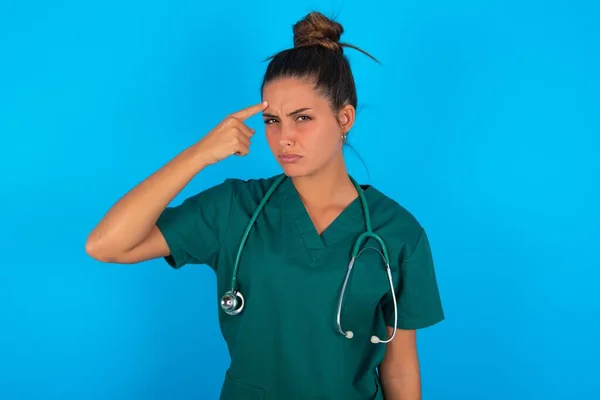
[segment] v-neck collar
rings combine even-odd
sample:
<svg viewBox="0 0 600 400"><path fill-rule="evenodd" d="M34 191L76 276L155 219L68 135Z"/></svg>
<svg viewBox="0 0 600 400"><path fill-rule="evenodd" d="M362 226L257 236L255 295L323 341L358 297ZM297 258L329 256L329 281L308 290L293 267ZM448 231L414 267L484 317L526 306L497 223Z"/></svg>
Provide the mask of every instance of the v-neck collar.
<svg viewBox="0 0 600 400"><path fill-rule="evenodd" d="M278 190L282 200L283 213L291 219L311 256L313 263L319 259L320 255L324 249L331 246L348 235L353 227L360 225L361 228L365 228L364 215L361 202L360 197L355 198L333 221L319 236L319 234L291 178L286 177ZM363 185L361 185L368 203L371 187Z"/></svg>

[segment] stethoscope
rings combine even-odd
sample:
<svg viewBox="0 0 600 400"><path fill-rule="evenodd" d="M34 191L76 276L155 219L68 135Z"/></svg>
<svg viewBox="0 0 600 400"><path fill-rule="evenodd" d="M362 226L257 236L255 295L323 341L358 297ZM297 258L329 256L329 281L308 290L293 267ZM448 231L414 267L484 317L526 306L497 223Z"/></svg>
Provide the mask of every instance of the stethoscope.
<svg viewBox="0 0 600 400"><path fill-rule="evenodd" d="M348 339L352 339L354 334L351 330L344 331L341 326L341 313L343 300L347 284L353 268L355 261L366 248L361 250L362 244L370 238L376 240L380 245L382 251L375 249L382 258L386 266L386 270L394 305L394 320L393 331L391 335L388 339L384 340L375 335L371 336L371 343L388 343L392 341L396 335L397 317L397 304L390 266L388 252L385 243L381 237L372 231L369 209L362 188L352 177L351 180L355 187L359 195L363 210L366 227L366 231L361 234L355 242L345 276L339 299L337 310L337 330ZM278 187L287 176L284 174L276 180L266 193L253 214L245 230L240 243L236 257L232 276L231 287L221 298L221 308L227 314L233 316L240 314L244 308L245 300L241 292L237 290L237 276L241 255L251 229L260 213L269 199Z"/></svg>

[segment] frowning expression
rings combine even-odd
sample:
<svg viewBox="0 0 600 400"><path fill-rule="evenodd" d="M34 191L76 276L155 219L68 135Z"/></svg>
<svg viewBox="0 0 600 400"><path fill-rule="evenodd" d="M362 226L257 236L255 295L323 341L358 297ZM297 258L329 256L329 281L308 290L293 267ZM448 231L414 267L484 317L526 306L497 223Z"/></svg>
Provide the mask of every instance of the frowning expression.
<svg viewBox="0 0 600 400"><path fill-rule="evenodd" d="M347 112L335 113L331 106L330 101L315 90L313 82L294 78L283 78L268 83L263 90L263 100L268 101L268 106L263 113L266 135L269 146L274 155L286 174L291 176L308 175L318 170L335 158L341 156L342 143L341 138L343 133L349 129L348 124L340 124L340 114L344 123L348 121Z"/></svg>

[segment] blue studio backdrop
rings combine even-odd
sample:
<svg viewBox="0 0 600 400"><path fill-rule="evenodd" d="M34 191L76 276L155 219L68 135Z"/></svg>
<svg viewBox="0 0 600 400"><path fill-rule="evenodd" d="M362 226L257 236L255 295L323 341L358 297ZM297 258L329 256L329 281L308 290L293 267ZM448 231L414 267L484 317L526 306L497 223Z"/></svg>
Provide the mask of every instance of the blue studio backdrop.
<svg viewBox="0 0 600 400"><path fill-rule="evenodd" d="M201 137L229 113L259 101L259 87L267 56L292 45L291 25L314 8L338 19L346 29L343 39L379 57L381 66L354 50L347 50L356 75L360 107L347 154L350 171L360 182L374 184L412 212L429 232L447 320L418 334L425 399L477 400L600 399L600 299L600 244L599 82L600 7L596 1L438 1L305 1L280 4L270 1L230 1L206 3L178 0L162 1L49 2L5 0L0 6L0 214L0 400L216 399L229 359L218 328L215 279L209 267L191 266L175 271L160 259L132 266L97 263L84 253L85 238L107 209L129 189ZM173 203L230 177L253 178L280 172L266 145L261 119L257 115L248 121L257 131L249 157L229 158L199 174Z"/></svg>

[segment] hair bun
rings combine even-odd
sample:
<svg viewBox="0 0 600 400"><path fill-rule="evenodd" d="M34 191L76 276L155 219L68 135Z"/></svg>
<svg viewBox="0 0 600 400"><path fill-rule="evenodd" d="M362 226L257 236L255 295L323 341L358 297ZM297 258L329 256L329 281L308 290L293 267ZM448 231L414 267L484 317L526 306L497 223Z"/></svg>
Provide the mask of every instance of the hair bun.
<svg viewBox="0 0 600 400"><path fill-rule="evenodd" d="M311 12L293 26L294 40L294 47L299 47L315 45L320 45L328 48L332 50L342 52L342 47L339 41L344 30L341 24L330 19L321 13L317 12Z"/></svg>

